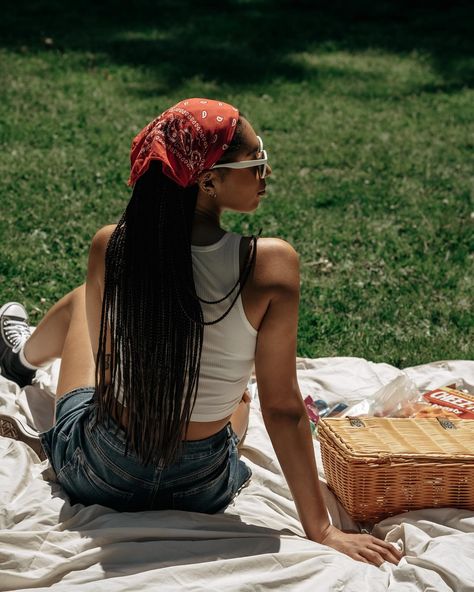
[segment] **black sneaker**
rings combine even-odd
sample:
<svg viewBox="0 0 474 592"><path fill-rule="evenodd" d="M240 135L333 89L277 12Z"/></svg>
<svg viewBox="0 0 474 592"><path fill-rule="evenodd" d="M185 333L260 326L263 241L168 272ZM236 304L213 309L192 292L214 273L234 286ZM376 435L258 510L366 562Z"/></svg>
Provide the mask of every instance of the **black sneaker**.
<svg viewBox="0 0 474 592"><path fill-rule="evenodd" d="M25 309L21 304L14 302L8 302L0 308L0 369L2 375L23 387L31 383L35 375L36 371L26 367L21 363L18 352L31 335L31 331L28 322L28 315Z"/></svg>

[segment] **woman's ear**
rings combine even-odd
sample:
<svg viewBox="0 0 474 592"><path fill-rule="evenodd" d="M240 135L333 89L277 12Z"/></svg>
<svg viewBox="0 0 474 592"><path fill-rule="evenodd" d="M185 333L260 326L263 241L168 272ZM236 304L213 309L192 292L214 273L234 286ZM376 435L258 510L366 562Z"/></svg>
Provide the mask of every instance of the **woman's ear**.
<svg viewBox="0 0 474 592"><path fill-rule="evenodd" d="M214 195L215 193L214 175L209 171L207 171L200 174L197 181L200 190L210 195Z"/></svg>

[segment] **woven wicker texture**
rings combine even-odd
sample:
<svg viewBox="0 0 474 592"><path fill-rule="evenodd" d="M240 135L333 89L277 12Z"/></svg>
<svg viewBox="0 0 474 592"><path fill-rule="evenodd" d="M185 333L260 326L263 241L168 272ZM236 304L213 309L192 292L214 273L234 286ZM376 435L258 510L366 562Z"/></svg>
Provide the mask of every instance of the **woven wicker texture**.
<svg viewBox="0 0 474 592"><path fill-rule="evenodd" d="M438 419L373 418L358 418L359 427L352 425L349 418L340 418L321 420L318 427L322 458L327 482L349 514L356 520L374 522L388 516L406 511L431 507L456 507L474 510L474 420L453 420L443 427Z"/></svg>

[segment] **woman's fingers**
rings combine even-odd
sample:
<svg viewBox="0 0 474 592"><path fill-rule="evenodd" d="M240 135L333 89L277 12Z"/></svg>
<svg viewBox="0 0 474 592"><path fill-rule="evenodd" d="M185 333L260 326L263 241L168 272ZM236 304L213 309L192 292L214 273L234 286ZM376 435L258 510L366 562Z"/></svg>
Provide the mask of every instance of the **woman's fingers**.
<svg viewBox="0 0 474 592"><path fill-rule="evenodd" d="M404 555L404 553L399 550L393 545L392 544L380 539L379 539L375 537L371 537L373 538L373 542L374 544L387 550L391 556L395 557L398 562Z"/></svg>
<svg viewBox="0 0 474 592"><path fill-rule="evenodd" d="M391 544L368 534L357 534L350 532L344 532L331 525L327 530L325 536L322 541L318 541L346 554L354 559L380 567L386 561L397 565L403 555Z"/></svg>
<svg viewBox="0 0 474 592"><path fill-rule="evenodd" d="M367 548L360 550L359 553L361 555L370 563L378 567L379 567L383 564L385 560L383 556L378 552L372 549L367 547Z"/></svg>
<svg viewBox="0 0 474 592"><path fill-rule="evenodd" d="M387 561L396 565L398 565L400 558L393 552L389 548L373 545L367 547L376 553L383 558L383 561Z"/></svg>
<svg viewBox="0 0 474 592"><path fill-rule="evenodd" d="M386 561L387 561L397 566L402 556L402 554L389 543L369 535L368 534L364 541L364 548L359 550L358 553L364 557L370 563L379 567Z"/></svg>
<svg viewBox="0 0 474 592"><path fill-rule="evenodd" d="M372 542L368 546L368 548L380 554L385 560L397 565L403 556L403 554L399 551L391 544L373 537Z"/></svg>

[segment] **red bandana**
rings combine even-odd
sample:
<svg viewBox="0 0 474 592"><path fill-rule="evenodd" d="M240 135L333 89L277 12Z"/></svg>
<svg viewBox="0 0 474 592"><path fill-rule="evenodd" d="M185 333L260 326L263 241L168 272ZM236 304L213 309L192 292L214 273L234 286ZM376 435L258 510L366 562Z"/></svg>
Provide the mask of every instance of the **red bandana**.
<svg viewBox="0 0 474 592"><path fill-rule="evenodd" d="M187 187L195 183L199 174L219 161L232 140L240 112L234 107L225 103L207 99L192 98L180 102L163 113L144 128L133 140L131 150L131 172L128 184L133 186L139 177L148 169L151 160L160 160L163 164L163 173L183 187Z"/></svg>

